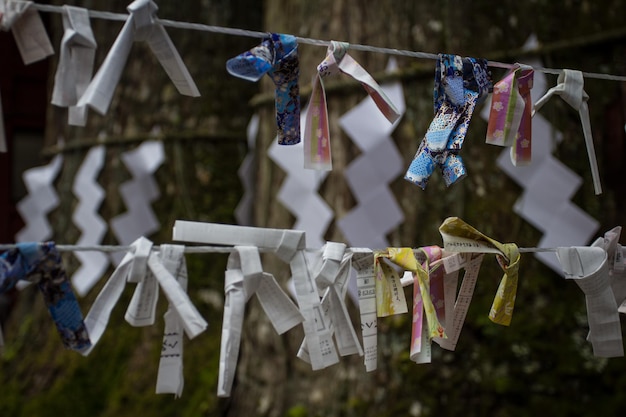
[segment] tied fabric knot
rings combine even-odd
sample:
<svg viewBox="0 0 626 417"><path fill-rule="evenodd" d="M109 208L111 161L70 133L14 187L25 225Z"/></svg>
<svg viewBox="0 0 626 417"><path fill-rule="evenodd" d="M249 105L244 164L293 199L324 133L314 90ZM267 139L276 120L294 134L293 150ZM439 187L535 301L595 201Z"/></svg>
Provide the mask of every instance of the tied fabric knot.
<svg viewBox="0 0 626 417"><path fill-rule="evenodd" d="M145 41L148 45L180 94L197 97L201 95L189 72L167 32L156 16L159 7L151 0L135 0L127 8L129 16L99 69L91 81L78 102L78 107L89 106L102 115L106 114L112 100L115 89L120 79L134 41Z"/></svg>
<svg viewBox="0 0 626 417"><path fill-rule="evenodd" d="M606 251L599 247L571 247L569 248L557 248L557 256L562 267L566 279L573 279L585 295L588 321L590 330L587 338L592 343L594 355L601 357L619 357L624 356L620 321L616 302L610 283L609 270Z"/></svg>
<svg viewBox="0 0 626 417"><path fill-rule="evenodd" d="M277 144L286 145L293 145L300 142L300 115L299 78L299 62L296 38L292 35L271 33L268 38L263 40L261 44L227 61L226 66L227 71L232 75L249 81L256 82L262 78L264 74L268 74L276 86L275 91L275 100L276 120L278 129Z"/></svg>
<svg viewBox="0 0 626 417"><path fill-rule="evenodd" d="M80 351L91 346L90 337L77 301L62 263L61 257L53 242L40 243L18 243L16 248L0 254L0 294L15 287L18 281L23 280L36 283L43 296L45 303L58 331L64 346L69 349Z"/></svg>
<svg viewBox="0 0 626 417"><path fill-rule="evenodd" d="M531 123L533 103L530 94L533 85L534 71L531 67L516 63L514 68L509 71L503 78L494 85L487 130L486 143L494 145L510 147L511 162L516 166L528 165L531 161L532 149L532 128Z"/></svg>
<svg viewBox="0 0 626 417"><path fill-rule="evenodd" d="M438 318L430 294L430 285L428 271L418 261L412 248L388 248L388 255L390 261L399 266L412 273L414 281L414 286L419 287L419 293L428 324L427 333L428 338L439 337L445 337L445 331ZM402 286L399 290L402 291Z"/></svg>
<svg viewBox="0 0 626 417"><path fill-rule="evenodd" d="M218 387L218 397L229 397L233 384L238 357L246 302L256 293L262 307L268 316L277 333L282 334L304 320L297 308L278 284L273 275L263 272L261 261L258 248L253 246L235 246L235 251L229 255L225 277L225 298L219 368Z"/></svg>
<svg viewBox="0 0 626 417"><path fill-rule="evenodd" d="M445 323L444 277L443 270L438 263L442 258L443 252L438 246L429 246L418 249L415 255L418 261L427 274L427 278L425 281L432 307L435 314L440 324L437 330L437 334L432 336L427 327L423 326L424 314L425 308L428 308L424 302L424 298L422 294L422 287L418 282L414 282L413 288L413 304L412 327L410 354L410 359L416 363L431 363L431 340L435 338L442 339L448 338L444 335ZM418 278L414 277L414 281Z"/></svg>
<svg viewBox="0 0 626 417"><path fill-rule="evenodd" d="M64 34L61 43L59 61L56 71L51 103L61 107L69 107L68 116L70 125L84 126L86 122L87 107L80 107L76 106L78 100L84 93L91 79L97 44L90 23L89 14L87 9L65 5L63 17Z"/></svg>
<svg viewBox="0 0 626 417"><path fill-rule="evenodd" d="M495 323L508 326L511 321L515 302L518 282L520 255L517 245L513 243L503 244L483 234L457 217L450 217L445 220L439 228L444 242L444 250L451 252L490 253L495 254L499 264L504 272L494 299L489 315L490 320Z"/></svg>
<svg viewBox="0 0 626 417"><path fill-rule="evenodd" d="M532 114L540 110L552 95L558 95L568 104L574 109L578 111L581 122L592 175L595 193L597 195L602 193L600 178L594 146L587 102L589 98L588 94L584 90L584 78L581 71L565 69L559 74L557 81L557 85L548 90L548 92L535 103Z"/></svg>
<svg viewBox="0 0 626 417"><path fill-rule="evenodd" d="M449 186L466 175L466 171L459 153L464 141L475 107L479 100L489 93L492 87L486 59L465 58L455 55L439 54L435 71L434 105L435 116L418 150L405 175L405 179L425 189L429 178L437 167L441 168L445 184Z"/></svg>
<svg viewBox="0 0 626 417"><path fill-rule="evenodd" d="M352 252L346 252L346 244L334 242L327 242L322 249L315 253L313 261L314 265L312 273L319 292L322 296L321 307L324 314L324 322L328 324L331 333L335 339L338 351L341 356L356 354L363 355L363 351L351 322L345 301L347 293ZM298 353L298 357L310 363L307 347L303 340Z"/></svg>
<svg viewBox="0 0 626 417"><path fill-rule="evenodd" d="M328 112L323 78L340 73L344 73L359 81L388 121L392 124L400 117L400 113L379 85L363 67L347 53L350 44L343 42L331 41L325 59L317 66L317 73L313 81L311 96L306 116L306 123L303 135L304 153L304 165L305 169L332 170L331 146L328 119Z"/></svg>

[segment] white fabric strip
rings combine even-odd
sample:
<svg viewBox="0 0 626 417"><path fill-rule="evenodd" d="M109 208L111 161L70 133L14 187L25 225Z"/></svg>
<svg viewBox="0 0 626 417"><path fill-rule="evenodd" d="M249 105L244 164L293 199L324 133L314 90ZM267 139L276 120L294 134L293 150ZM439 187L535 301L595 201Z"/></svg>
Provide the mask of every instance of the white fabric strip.
<svg viewBox="0 0 626 417"><path fill-rule="evenodd" d="M64 34L61 43L59 59L55 79L51 103L61 107L69 107L69 125L85 126L86 122L87 108L83 106L77 108L76 104L87 88L92 76L96 49L97 46L90 22L88 9L65 5L63 17Z"/></svg>

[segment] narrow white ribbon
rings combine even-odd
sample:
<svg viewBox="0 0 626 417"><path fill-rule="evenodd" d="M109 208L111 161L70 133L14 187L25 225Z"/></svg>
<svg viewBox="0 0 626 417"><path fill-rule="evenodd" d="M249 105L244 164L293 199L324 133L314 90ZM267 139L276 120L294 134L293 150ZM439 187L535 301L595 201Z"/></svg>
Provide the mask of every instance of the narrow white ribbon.
<svg viewBox="0 0 626 417"><path fill-rule="evenodd" d="M156 394L174 394L177 398L181 396L184 385L183 366L183 325L179 315L171 304L164 315L164 335L157 377L156 390ZM184 246L180 245L171 245L161 244L159 248L159 253L161 262L168 272L175 277L182 290L186 292L188 279L186 263L184 255Z"/></svg>
<svg viewBox="0 0 626 417"><path fill-rule="evenodd" d="M328 324L331 336L334 335L338 351L341 356L356 354L363 356L363 350L351 322L345 301L350 273L350 263L352 256L352 252L346 252L346 244L334 242L327 242L322 250L317 252L317 264L314 268L313 276L319 292L323 295L321 303L323 314L323 322ZM298 353L298 358L310 363L308 352L303 340Z"/></svg>
<svg viewBox="0 0 626 417"><path fill-rule="evenodd" d="M364 354L364 364L367 372L375 371L377 368L377 326L375 270L374 265L374 256L371 249L361 248L353 248L352 268L356 269L357 275L357 285L363 344Z"/></svg>
<svg viewBox="0 0 626 417"><path fill-rule="evenodd" d="M552 95L559 95L568 104L573 108L578 111L582 126L595 190L595 194L598 195L602 193L600 178L594 147L588 108L587 101L589 98L588 94L584 91L584 78L582 72L574 70L564 69L558 76L557 85L548 90L549 91L534 104L533 115L547 102Z"/></svg>
<svg viewBox="0 0 626 417"><path fill-rule="evenodd" d="M88 105L102 115L106 113L109 107L116 87L119 81L134 41L146 41L179 92L184 95L195 97L200 95L199 91L177 50L163 26L156 17L157 6L152 0L135 0L127 8L130 14L127 20L101 66L78 103L78 107Z"/></svg>
<svg viewBox="0 0 626 417"><path fill-rule="evenodd" d="M557 256L562 267L566 279L573 279L585 294L588 320L590 329L588 339L592 343L594 355L601 357L617 357L624 356L620 321L617 306L610 282L606 251L598 247L562 247L557 249Z"/></svg>
<svg viewBox="0 0 626 417"><path fill-rule="evenodd" d="M34 8L30 7L33 3L32 1L21 1L5 0L0 2L0 29L4 31L11 30L23 60L24 64L28 65L54 54L53 48L38 11Z"/></svg>
<svg viewBox="0 0 626 417"><path fill-rule="evenodd" d="M78 107L76 104L87 88L92 77L95 55L97 44L91 27L88 9L64 5L63 24L65 32L61 41L59 60L55 76L55 80L51 103L61 107L69 107L68 117L70 125L85 126L86 122L87 110L86 106Z"/></svg>

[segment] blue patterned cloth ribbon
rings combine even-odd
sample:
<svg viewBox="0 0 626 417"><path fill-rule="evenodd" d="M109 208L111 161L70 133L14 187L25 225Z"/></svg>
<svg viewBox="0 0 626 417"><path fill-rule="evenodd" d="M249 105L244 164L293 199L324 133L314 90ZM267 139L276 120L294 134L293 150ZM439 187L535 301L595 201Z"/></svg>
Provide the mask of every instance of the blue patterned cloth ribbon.
<svg viewBox="0 0 626 417"><path fill-rule="evenodd" d="M226 66L227 70L231 75L251 81L257 82L267 73L276 85L275 94L276 118L278 130L278 143L282 145L293 145L300 142L300 123L299 78L299 62L296 38L291 35L271 33L269 38L265 39L261 44L227 61Z"/></svg>
<svg viewBox="0 0 626 417"><path fill-rule="evenodd" d="M464 141L474 109L479 100L488 94L493 89L486 59L465 58L455 55L439 54L435 72L434 103L435 116L418 150L405 175L405 179L425 189L429 178L437 165L442 171L444 180L447 186L452 184L466 175L466 171L459 153Z"/></svg>
<svg viewBox="0 0 626 417"><path fill-rule="evenodd" d="M54 321L65 348L81 350L90 346L91 344L81 311L63 266L60 254L52 242L41 243L19 243L16 248L0 254L0 293L6 292L15 287L18 281L23 280L32 282L37 284L43 296L47 307Z"/></svg>

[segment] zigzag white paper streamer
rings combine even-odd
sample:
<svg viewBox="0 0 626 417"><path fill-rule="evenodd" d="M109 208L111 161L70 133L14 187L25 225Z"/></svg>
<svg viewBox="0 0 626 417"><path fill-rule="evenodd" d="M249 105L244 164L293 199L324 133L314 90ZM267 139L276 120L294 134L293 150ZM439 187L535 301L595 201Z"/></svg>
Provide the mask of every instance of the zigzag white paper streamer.
<svg viewBox="0 0 626 417"><path fill-rule="evenodd" d="M576 174L552 155L554 148L562 139L562 133L557 130L538 112L532 119L532 161L530 165L515 167L510 160L510 149L504 148L497 160L497 165L511 178L524 188L524 192L514 205L513 211L544 233L537 247L574 246L586 246L599 227L599 223L585 212L570 201L582 183L581 177ZM531 95L534 103L547 90L547 82L544 74L536 70ZM559 274L563 274L562 268L554 253L540 252L534 256ZM488 120L489 116L490 102L487 102L480 115L483 119ZM530 49L537 40L531 37L525 46ZM542 62L527 62L534 67L542 67Z"/></svg>
<svg viewBox="0 0 626 417"><path fill-rule="evenodd" d="M160 193L157 183L152 176L164 161L164 151L162 141L146 141L135 149L124 153L121 157L125 165L132 175L132 179L120 185L120 193L128 211L111 219L111 229L121 245L128 245L141 236L147 236L159 230L160 224L150 205L160 197ZM117 264L121 258L114 257Z"/></svg>
<svg viewBox="0 0 626 417"><path fill-rule="evenodd" d="M333 211L318 193L318 189L328 172L304 169L304 156L302 143L288 146L280 145L274 140L268 151L269 157L286 172L287 177L282 184L278 194L278 200L296 217L296 221L292 229L305 231L308 245L312 247L322 247L325 242L324 235L334 215ZM302 110L301 115L301 125L304 125L306 118L306 110Z"/></svg>
<svg viewBox="0 0 626 417"><path fill-rule="evenodd" d="M382 247L388 246L386 235L405 220L402 211L389 187L390 183L402 173L403 159L390 136L401 119L392 124L380 113L372 99L368 97L340 118L340 126L361 150L362 154L349 164L344 175L358 204L338 222L338 226L351 246ZM396 83L381 86L386 94L396 106L402 115L405 111L405 104L402 83ZM390 60L386 71L392 71L397 67L395 59Z"/></svg>
<svg viewBox="0 0 626 417"><path fill-rule="evenodd" d="M255 176L255 157L256 141L259 128L260 116L256 114L252 116L247 128L247 135L248 153L242 162L238 171L238 175L241 181L243 188L243 195L235 210L235 217L239 225L252 226L253 221L252 204L254 200Z"/></svg>
<svg viewBox="0 0 626 417"><path fill-rule="evenodd" d="M106 193L96 180L104 164L106 151L103 145L90 148L76 175L73 186L73 192L77 197L79 202L73 214L72 219L77 228L81 231L81 235L76 244L88 246L100 244L107 229L107 224L97 212ZM80 296L84 296L102 276L109 264L109 257L102 252L84 252L78 251L73 254L79 259L81 265L72 276L72 284Z"/></svg>
<svg viewBox="0 0 626 417"><path fill-rule="evenodd" d="M47 165L26 170L23 174L23 180L28 193L17 205L17 209L25 223L25 227L16 234L16 242L33 242L49 240L52 236L53 232L47 218L47 214L59 205L59 198L54 187L53 183L59 172L62 166L63 160L63 156L59 154L53 158L51 162Z"/></svg>

